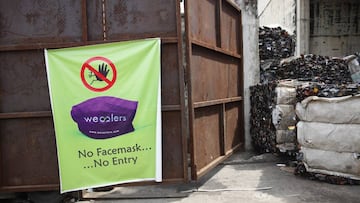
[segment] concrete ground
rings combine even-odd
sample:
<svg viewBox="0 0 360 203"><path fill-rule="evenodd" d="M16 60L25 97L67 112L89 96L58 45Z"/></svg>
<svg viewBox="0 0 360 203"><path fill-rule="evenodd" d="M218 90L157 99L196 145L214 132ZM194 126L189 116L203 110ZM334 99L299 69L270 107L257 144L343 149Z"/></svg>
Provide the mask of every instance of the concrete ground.
<svg viewBox="0 0 360 203"><path fill-rule="evenodd" d="M333 185L328 183L310 180L293 175L293 168L284 166L285 160L271 154L266 154L255 156L249 153L237 153L224 163L220 165L197 183L191 183L182 185L149 186L125 187L118 187L108 192L92 192L84 194L85 200L79 201L79 203L115 203L119 202L130 203L157 203L161 202L178 203L191 203L195 202L199 203L204 202L208 203L217 202L232 202L261 203L265 202L290 203L305 202L309 203L314 202L340 202L345 203L356 202L360 202L360 186L342 185Z"/></svg>

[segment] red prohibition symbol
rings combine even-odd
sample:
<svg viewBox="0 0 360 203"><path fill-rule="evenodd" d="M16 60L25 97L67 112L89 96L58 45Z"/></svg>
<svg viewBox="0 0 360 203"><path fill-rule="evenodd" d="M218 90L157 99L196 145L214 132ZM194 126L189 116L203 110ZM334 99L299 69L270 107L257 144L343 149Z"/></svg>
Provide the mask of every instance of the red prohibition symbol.
<svg viewBox="0 0 360 203"><path fill-rule="evenodd" d="M117 74L115 66L112 62L112 61L104 57L98 56L94 57L92 57L83 63L80 75L81 75L81 79L84 85L89 89L96 92L100 92L105 91L112 87L115 83ZM99 66L99 70L96 70L91 64L96 61L96 64L100 63L111 66L110 67L112 72L112 77L110 80L105 76L108 76L101 71L100 70L100 64ZM90 82L85 78L85 70L88 69L91 73L92 74L102 82L105 82L104 86L98 87L92 84L93 82L88 83Z"/></svg>

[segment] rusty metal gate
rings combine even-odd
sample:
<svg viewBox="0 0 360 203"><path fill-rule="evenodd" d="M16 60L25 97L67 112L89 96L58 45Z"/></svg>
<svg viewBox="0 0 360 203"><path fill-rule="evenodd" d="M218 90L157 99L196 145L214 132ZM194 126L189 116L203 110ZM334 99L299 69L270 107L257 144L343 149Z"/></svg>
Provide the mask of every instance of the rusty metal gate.
<svg viewBox="0 0 360 203"><path fill-rule="evenodd" d="M222 0L185 0L186 20L187 42L188 51L187 58L187 72L189 76L189 110L191 147L192 163L192 178L196 179L205 173L227 157L236 149L240 148L244 144L243 109L243 84L241 12L230 1Z"/></svg>
<svg viewBox="0 0 360 203"><path fill-rule="evenodd" d="M58 48L155 37L161 37L162 112L163 138L163 174L164 182L188 182L188 152L192 158L193 179L225 157L234 149L239 147L243 141L242 94L241 29L240 13L226 1L216 0L188 0L186 11L187 42L188 76L184 77L180 6L180 0L54 0L14 0L0 2L0 59L1 63L0 74L0 192L13 191L57 190L59 186L58 170L55 140L43 52L43 48ZM185 96L185 78L189 83L189 100ZM189 105L189 117L187 110Z"/></svg>

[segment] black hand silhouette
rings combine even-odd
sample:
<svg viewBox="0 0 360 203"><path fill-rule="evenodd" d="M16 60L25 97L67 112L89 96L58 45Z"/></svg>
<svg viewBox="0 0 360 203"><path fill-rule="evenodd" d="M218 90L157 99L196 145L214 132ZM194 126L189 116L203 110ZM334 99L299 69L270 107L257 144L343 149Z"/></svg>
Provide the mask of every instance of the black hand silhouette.
<svg viewBox="0 0 360 203"><path fill-rule="evenodd" d="M101 65L99 64L98 68L98 72L106 78L109 72L109 69L107 68L107 64L102 63ZM99 81L104 81L97 75L96 74L96 79Z"/></svg>

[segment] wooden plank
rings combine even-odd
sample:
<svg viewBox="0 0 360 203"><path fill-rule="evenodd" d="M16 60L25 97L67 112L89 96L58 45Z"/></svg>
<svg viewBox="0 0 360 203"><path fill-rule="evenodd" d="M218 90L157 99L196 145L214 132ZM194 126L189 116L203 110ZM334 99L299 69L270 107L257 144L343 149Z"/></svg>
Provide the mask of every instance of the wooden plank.
<svg viewBox="0 0 360 203"><path fill-rule="evenodd" d="M221 104L240 101L242 100L242 97L232 97L234 98L229 98L213 100L209 101L197 102L194 103L194 107L197 108L208 106L216 105Z"/></svg>

